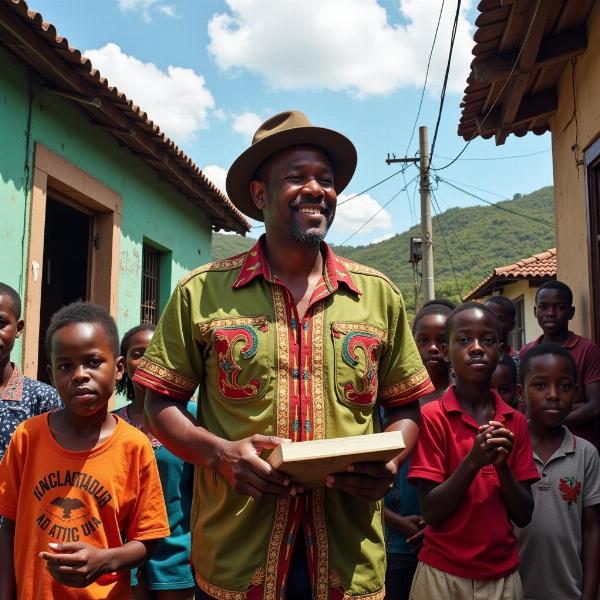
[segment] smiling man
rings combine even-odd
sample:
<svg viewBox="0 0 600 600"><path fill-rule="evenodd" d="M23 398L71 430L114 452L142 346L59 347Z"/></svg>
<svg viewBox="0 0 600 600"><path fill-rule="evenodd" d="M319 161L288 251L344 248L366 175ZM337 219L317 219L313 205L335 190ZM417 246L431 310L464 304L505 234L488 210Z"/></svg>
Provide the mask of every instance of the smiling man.
<svg viewBox="0 0 600 600"><path fill-rule="evenodd" d="M265 222L265 233L249 252L201 267L180 282L162 316L155 336L133 379L147 387L146 415L153 432L172 452L197 465L192 520L192 559L200 598L264 599L353 598L373 600L384 598L385 554L380 500L390 488L398 467L418 438L419 398L433 390L412 338L400 292L383 274L336 256L323 240L335 216L337 196L351 180L357 162L354 145L339 132L312 125L303 113L292 111L274 116L258 128L251 145L233 164L227 176L227 191L234 204L248 216ZM330 475L326 487L304 491L266 462L264 452L284 442L367 434L380 430L379 405L386 410L386 429L402 430L407 449L391 463L356 463L349 472ZM185 404L198 385L200 389L199 415L186 413Z"/></svg>

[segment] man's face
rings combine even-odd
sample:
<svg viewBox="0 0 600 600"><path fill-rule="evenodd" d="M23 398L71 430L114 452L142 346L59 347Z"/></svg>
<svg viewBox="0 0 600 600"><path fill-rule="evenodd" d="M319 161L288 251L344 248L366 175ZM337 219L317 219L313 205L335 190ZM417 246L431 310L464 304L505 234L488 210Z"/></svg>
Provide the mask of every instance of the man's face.
<svg viewBox="0 0 600 600"><path fill-rule="evenodd" d="M316 146L295 146L284 150L271 157L260 169L262 180L256 180L251 183L251 191L256 206L262 210L266 229L278 235L288 235L304 245L318 245L324 238L334 218L337 201L337 196L334 186L334 174L326 154Z"/></svg>
<svg viewBox="0 0 600 600"><path fill-rule="evenodd" d="M503 343L507 343L509 333L515 328L515 321L508 311L505 307L495 302L486 302L486 305L496 316L500 325L500 338Z"/></svg>

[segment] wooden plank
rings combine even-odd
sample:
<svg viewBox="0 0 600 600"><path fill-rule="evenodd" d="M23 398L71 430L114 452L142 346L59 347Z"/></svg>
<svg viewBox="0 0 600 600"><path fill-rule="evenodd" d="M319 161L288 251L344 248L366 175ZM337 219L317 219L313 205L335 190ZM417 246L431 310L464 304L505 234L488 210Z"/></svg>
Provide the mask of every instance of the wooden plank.
<svg viewBox="0 0 600 600"><path fill-rule="evenodd" d="M579 27L544 40L541 44L532 68L539 68L560 62L564 62L575 56L582 54L587 49L587 35L585 27ZM507 76L510 72L517 59L518 51L510 51L486 60L474 61L472 68L473 83L487 83L501 79Z"/></svg>
<svg viewBox="0 0 600 600"><path fill-rule="evenodd" d="M558 109L558 99L555 89L530 97L523 100L515 117L512 125L516 126L541 117L546 117L552 115ZM479 115L476 120L482 132L494 134L501 129L502 125L501 117L502 109L494 109L484 121L483 119L484 115Z"/></svg>

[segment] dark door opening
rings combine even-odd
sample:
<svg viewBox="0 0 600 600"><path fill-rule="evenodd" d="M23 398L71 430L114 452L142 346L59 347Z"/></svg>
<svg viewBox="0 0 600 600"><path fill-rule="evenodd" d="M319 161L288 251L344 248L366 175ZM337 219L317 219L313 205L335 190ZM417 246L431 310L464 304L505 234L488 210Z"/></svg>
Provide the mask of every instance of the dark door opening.
<svg viewBox="0 0 600 600"><path fill-rule="evenodd" d="M89 260L92 217L68 205L48 197L46 207L44 238L44 254L42 269L42 279L38 360L38 380L48 382L47 366L48 360L45 350L45 335L51 316L64 305L77 300L89 300Z"/></svg>

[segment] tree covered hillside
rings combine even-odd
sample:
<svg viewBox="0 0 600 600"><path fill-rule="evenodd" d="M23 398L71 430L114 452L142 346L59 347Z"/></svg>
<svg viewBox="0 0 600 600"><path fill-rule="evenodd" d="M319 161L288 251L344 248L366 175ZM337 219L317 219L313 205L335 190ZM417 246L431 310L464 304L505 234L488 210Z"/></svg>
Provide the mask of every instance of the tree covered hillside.
<svg viewBox="0 0 600 600"><path fill-rule="evenodd" d="M436 286L436 295L450 297L456 300L467 293L495 267L505 265L555 246L554 235L553 187L544 187L532 193L507 201L500 202L493 206L476 206L464 208L452 208L433 218L434 251ZM420 236L420 225L379 243L364 246L334 246L335 252L342 256L373 267L388 275L403 291L409 311L414 308L414 283L412 267L408 261L410 236ZM231 235L213 234L213 257L218 260L246 250L253 244L254 240ZM535 218L553 225L547 226L529 219ZM507 211L513 211L530 218L519 216ZM452 264L456 275L456 281L453 273ZM361 201L357 198L357 207Z"/></svg>

